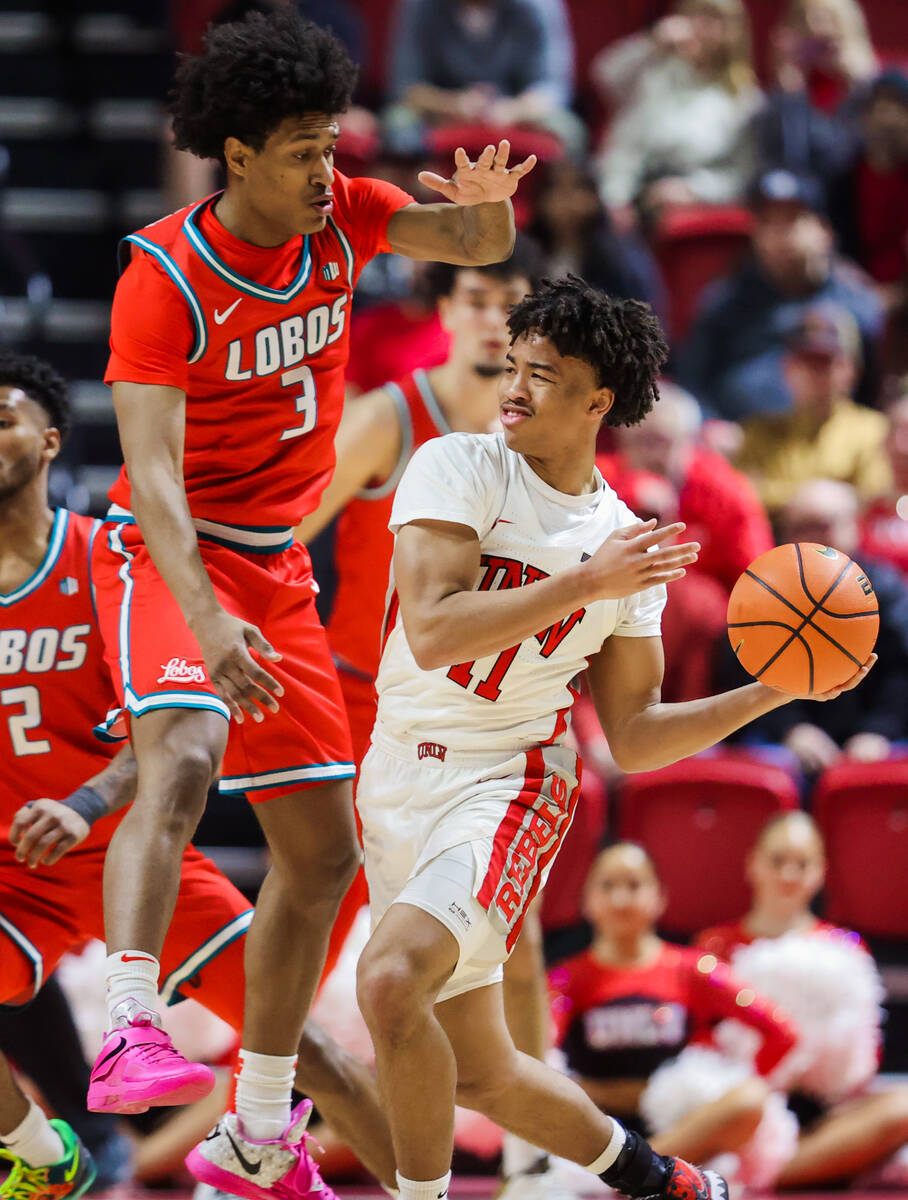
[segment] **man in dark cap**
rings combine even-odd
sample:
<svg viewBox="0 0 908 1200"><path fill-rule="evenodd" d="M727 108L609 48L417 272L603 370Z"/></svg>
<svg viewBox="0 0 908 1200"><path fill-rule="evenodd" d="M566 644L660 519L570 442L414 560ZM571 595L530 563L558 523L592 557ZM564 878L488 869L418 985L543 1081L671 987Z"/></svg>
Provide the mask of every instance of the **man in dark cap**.
<svg viewBox="0 0 908 1200"><path fill-rule="evenodd" d="M755 414L784 411L790 407L792 397L784 377L785 338L806 310L819 303L833 303L851 314L861 334L863 371L857 390L861 399L869 399L873 390L874 346L880 332L883 310L871 286L855 266L837 256L833 232L824 212L821 190L813 180L782 169L761 174L751 188L750 201L753 214L752 253L736 272L712 285L706 293L691 333L681 351L678 374L683 385L693 392L709 415L736 422Z"/></svg>

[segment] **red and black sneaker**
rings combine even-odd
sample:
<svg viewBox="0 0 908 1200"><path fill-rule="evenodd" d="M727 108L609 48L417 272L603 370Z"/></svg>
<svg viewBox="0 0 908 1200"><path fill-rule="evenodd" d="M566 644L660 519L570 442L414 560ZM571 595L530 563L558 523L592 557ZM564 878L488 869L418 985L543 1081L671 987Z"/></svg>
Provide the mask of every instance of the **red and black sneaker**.
<svg viewBox="0 0 908 1200"><path fill-rule="evenodd" d="M708 1169L704 1170L680 1158L669 1158L665 1160L669 1169L664 1189L656 1196L645 1200L728 1200L729 1192L726 1180L719 1173Z"/></svg>

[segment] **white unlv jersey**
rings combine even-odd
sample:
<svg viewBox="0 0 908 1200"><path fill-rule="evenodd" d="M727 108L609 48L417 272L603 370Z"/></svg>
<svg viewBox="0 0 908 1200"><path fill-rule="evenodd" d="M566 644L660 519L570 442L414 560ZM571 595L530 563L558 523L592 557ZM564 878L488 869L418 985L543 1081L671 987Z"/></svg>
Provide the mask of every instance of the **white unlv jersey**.
<svg viewBox="0 0 908 1200"><path fill-rule="evenodd" d="M482 659L428 671L420 669L411 654L397 607L392 575L387 623L389 628L376 683L379 698L376 732L395 740L424 742L455 750L517 750L562 739L577 690L573 682L608 636L658 636L666 589L658 587L621 600L596 600L515 647ZM475 590L491 590L522 586L573 567L588 558L615 529L634 523L635 517L596 472L597 492L579 496L560 493L543 481L521 456L507 448L503 434L455 433L426 442L410 460L396 492L390 526L395 535L404 524L425 518L471 526L480 538L482 557Z"/></svg>

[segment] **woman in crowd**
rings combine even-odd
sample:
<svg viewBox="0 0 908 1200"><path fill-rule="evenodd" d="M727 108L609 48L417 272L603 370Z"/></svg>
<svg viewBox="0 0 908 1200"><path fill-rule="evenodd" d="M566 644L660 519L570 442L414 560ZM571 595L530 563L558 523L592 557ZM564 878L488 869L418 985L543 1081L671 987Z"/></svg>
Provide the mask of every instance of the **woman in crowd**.
<svg viewBox="0 0 908 1200"><path fill-rule="evenodd" d="M798 1148L778 1176L777 1187L817 1187L847 1181L883 1163L908 1140L908 1088L897 1086L880 1089L873 1086L879 1060L881 987L873 961L858 935L835 927L815 917L810 907L824 883L825 853L820 832L810 815L799 811L776 816L764 828L747 861L747 876L753 890L753 905L740 920L705 931L697 940L698 950L731 962L735 974L786 1008L798 1023L801 1040L774 1080L790 1089L789 1104L803 1125ZM727 1051L734 1052L741 1044L740 1037L719 1038ZM893 1162L893 1176L901 1167Z"/></svg>
<svg viewBox="0 0 908 1200"><path fill-rule="evenodd" d="M658 1132L650 1141L661 1154L693 1154L700 1162L739 1149L750 1142L761 1123L770 1093L764 1078L792 1048L797 1036L785 1016L741 984L715 956L662 941L654 929L666 902L651 859L640 845L620 842L601 852L592 866L585 889L585 910L594 932L592 947L555 967L550 974L554 1020L567 1067L596 1103L632 1128L643 1128L641 1105L650 1075L690 1042L706 1040L716 1022L733 1015L755 1030L761 1041L754 1074L747 1070L727 1073L720 1092L667 1125L657 1119Z"/></svg>
<svg viewBox="0 0 908 1200"><path fill-rule="evenodd" d="M656 212L667 205L733 203L741 197L754 170L755 152L752 120L762 101L752 66L748 15L742 0L681 0L673 14L660 21L651 32L634 35L602 51L593 64L593 77L614 115L601 155L601 192L609 208L623 212L636 200L645 212Z"/></svg>

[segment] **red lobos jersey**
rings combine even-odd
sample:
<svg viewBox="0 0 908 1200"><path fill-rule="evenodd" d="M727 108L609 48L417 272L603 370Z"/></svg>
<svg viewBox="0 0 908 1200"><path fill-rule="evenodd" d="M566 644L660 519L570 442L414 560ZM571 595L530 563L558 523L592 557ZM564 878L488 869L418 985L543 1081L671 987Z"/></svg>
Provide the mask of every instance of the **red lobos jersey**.
<svg viewBox="0 0 908 1200"><path fill-rule="evenodd" d="M90 546L101 523L60 508L56 513L45 558L33 575L14 591L0 596L3 621L0 630L0 758L5 766L0 775L0 839L5 845L12 817L22 804L41 797L63 799L102 768L117 748L98 741L91 732L116 700L103 655L103 644L95 622L89 574ZM112 831L111 820L97 821L83 847L106 843Z"/></svg>
<svg viewBox="0 0 908 1200"><path fill-rule="evenodd" d="M352 290L362 268L373 255L388 249L386 230L389 217L413 198L388 183L334 175L334 213L322 231L267 249L240 241L222 226L213 213L216 195L172 214L125 239L124 251L132 255L114 298L108 382L160 383L181 388L187 397L183 471L190 510L201 532L207 522L237 526L258 536L251 540L263 551L287 545L286 530L315 508L334 468L334 437L342 409ZM124 469L109 495L114 504L128 510L131 488ZM171 360L160 343L177 342Z"/></svg>
<svg viewBox="0 0 908 1200"><path fill-rule="evenodd" d="M401 449L395 469L385 481L369 485L345 507L338 521L335 540L337 580L333 609L327 628L332 651L341 666L349 666L373 680L378 670L386 594L395 539L388 527L396 487L413 452L426 441L449 432L450 428L434 394L426 371L419 368L397 382L383 385L395 401L401 430Z"/></svg>

